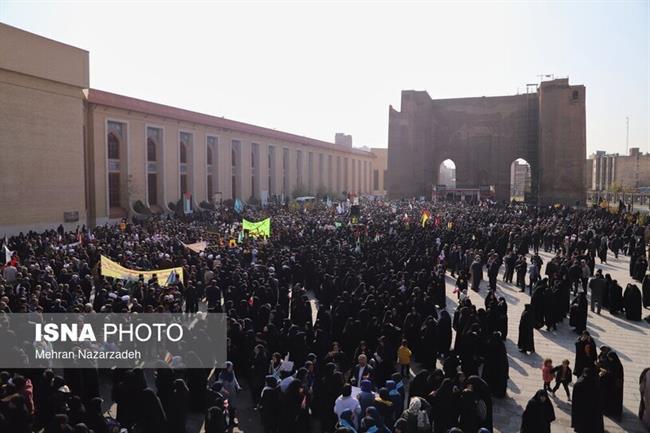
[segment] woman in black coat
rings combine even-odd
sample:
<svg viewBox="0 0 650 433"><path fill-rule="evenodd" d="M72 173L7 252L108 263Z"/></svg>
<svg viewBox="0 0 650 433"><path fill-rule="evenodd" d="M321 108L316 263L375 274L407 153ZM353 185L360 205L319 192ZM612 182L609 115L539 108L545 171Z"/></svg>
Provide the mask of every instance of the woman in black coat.
<svg viewBox="0 0 650 433"><path fill-rule="evenodd" d="M441 310L440 313L436 330L436 348L440 354L445 355L449 352L451 345L452 337L452 333L451 318L449 314L446 310Z"/></svg>
<svg viewBox="0 0 650 433"><path fill-rule="evenodd" d="M545 390L538 390L534 397L529 400L522 416L522 421L520 433L551 433L551 423L556 419L553 406Z"/></svg>
<svg viewBox="0 0 650 433"><path fill-rule="evenodd" d="M521 352L528 352L535 353L534 338L533 313L532 313L530 304L526 304L521 316L519 326L518 347Z"/></svg>
<svg viewBox="0 0 650 433"><path fill-rule="evenodd" d="M471 285L471 289L478 292L479 290L480 284L483 278L483 266L478 256L471 265L470 267Z"/></svg>
<svg viewBox="0 0 650 433"><path fill-rule="evenodd" d="M623 291L621 286L617 282L617 280L611 280L611 282L608 282L609 288L608 287L609 305L609 310L611 314L618 314L622 310L623 306Z"/></svg>
<svg viewBox="0 0 650 433"><path fill-rule="evenodd" d="M498 311L498 322L497 329L501 335L502 340L506 341L508 330L508 315L507 311L508 311L507 303L504 297L499 297L496 307Z"/></svg>
<svg viewBox="0 0 650 433"><path fill-rule="evenodd" d="M544 293L546 289L546 284L539 284L535 289L531 297L531 303L530 303L533 315L533 325L535 329L540 329L544 324L545 305L544 304Z"/></svg>
<svg viewBox="0 0 650 433"><path fill-rule="evenodd" d="M477 403L477 407L479 415L479 421L480 427L486 428L491 432L493 429L493 405L489 385L477 375L467 377L466 384L471 387L478 396L479 401Z"/></svg>
<svg viewBox="0 0 650 433"><path fill-rule="evenodd" d="M649 308L650 306L650 274L646 274L643 280L642 285L642 303L644 308Z"/></svg>
<svg viewBox="0 0 650 433"><path fill-rule="evenodd" d="M419 397L426 398L428 394L432 391L428 382L429 370L423 369L418 373L414 376L409 385L409 393L410 397Z"/></svg>
<svg viewBox="0 0 650 433"><path fill-rule="evenodd" d="M574 429L576 433L604 433L604 427L601 400L597 397L600 393L598 378L593 368L590 367L585 369L582 375L575 384L573 390L573 396L571 410L571 425Z"/></svg>
<svg viewBox="0 0 650 433"><path fill-rule="evenodd" d="M215 406L208 409L205 419L205 433L224 433L227 431L226 420L224 412L222 408Z"/></svg>
<svg viewBox="0 0 650 433"><path fill-rule="evenodd" d="M625 290L623 298L624 302L625 311L626 319L634 321L640 321L642 314L642 298L641 293L639 289L636 285L632 284L628 284Z"/></svg>
<svg viewBox="0 0 650 433"><path fill-rule="evenodd" d="M602 389L603 401L603 411L605 415L617 418L622 417L623 403L624 372L622 364L616 352L610 351L607 355L606 369L601 376L600 383Z"/></svg>
<svg viewBox="0 0 650 433"><path fill-rule="evenodd" d="M509 375L509 364L505 345L499 332L494 332L488 341L485 353L485 360L482 377L489 386L491 394L496 397L501 398L506 396L507 383Z"/></svg>
<svg viewBox="0 0 650 433"><path fill-rule="evenodd" d="M424 368L435 368L436 364L437 351L436 344L437 325L436 321L432 316L428 316L425 320L420 329L418 334L420 338L419 352L417 354L417 360L422 364Z"/></svg>
<svg viewBox="0 0 650 433"><path fill-rule="evenodd" d="M103 401L100 397L95 397L88 403L86 425L95 433L109 433L108 422L106 418L103 415L102 405Z"/></svg>
<svg viewBox="0 0 650 433"><path fill-rule="evenodd" d="M447 378L442 381L442 382L439 388L432 393L431 401L432 413L434 428L434 433L445 433L452 427L456 425L458 420L457 397L453 392L453 383L451 379Z"/></svg>
<svg viewBox="0 0 650 433"><path fill-rule="evenodd" d="M584 369L593 367L597 358L596 345L589 333L587 331L583 331L580 337L575 341L575 352L574 373L577 377L581 377Z"/></svg>
<svg viewBox="0 0 650 433"><path fill-rule="evenodd" d="M173 403L166 412L167 414L169 423L168 428L169 433L186 433L186 424L189 408L189 390L184 380L182 379L176 379L173 383L172 401Z"/></svg>
<svg viewBox="0 0 650 433"><path fill-rule="evenodd" d="M574 331L579 334L583 332L587 328L588 306L586 297L585 292L580 292L577 297L573 301L570 310L570 326L575 327Z"/></svg>
<svg viewBox="0 0 650 433"><path fill-rule="evenodd" d="M140 433L164 433L168 432L168 427L167 416L158 397L154 391L146 387L141 393L137 403L138 411L138 418L133 431Z"/></svg>
<svg viewBox="0 0 650 433"><path fill-rule="evenodd" d="M480 399L477 393L473 390L471 386L469 386L460 393L459 400L460 415L459 418L459 426L463 432L476 432L481 426L481 415L480 417L478 406Z"/></svg>

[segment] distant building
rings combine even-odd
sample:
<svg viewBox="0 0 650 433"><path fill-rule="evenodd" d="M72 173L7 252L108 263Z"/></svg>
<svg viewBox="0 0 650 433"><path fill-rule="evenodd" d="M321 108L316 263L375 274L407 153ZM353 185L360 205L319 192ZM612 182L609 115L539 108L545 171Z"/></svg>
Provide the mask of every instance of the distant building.
<svg viewBox="0 0 650 433"><path fill-rule="evenodd" d="M515 160L511 165L511 198L520 201L524 200L525 196L531 192L531 169L529 164Z"/></svg>
<svg viewBox="0 0 650 433"><path fill-rule="evenodd" d="M440 165L439 178L438 180L440 185L444 185L449 188L456 188L456 169L451 167L445 166L444 162Z"/></svg>
<svg viewBox="0 0 650 433"><path fill-rule="evenodd" d="M335 144L348 147L352 147L353 143L352 140L352 136L344 133L336 133L335 136Z"/></svg>
<svg viewBox="0 0 650 433"><path fill-rule="evenodd" d="M591 155L587 161L587 169L591 169L591 175L587 182L589 189L597 191L632 190L650 186L650 154L644 154L640 152L639 148L630 148L629 155L608 154L604 151L598 151Z"/></svg>

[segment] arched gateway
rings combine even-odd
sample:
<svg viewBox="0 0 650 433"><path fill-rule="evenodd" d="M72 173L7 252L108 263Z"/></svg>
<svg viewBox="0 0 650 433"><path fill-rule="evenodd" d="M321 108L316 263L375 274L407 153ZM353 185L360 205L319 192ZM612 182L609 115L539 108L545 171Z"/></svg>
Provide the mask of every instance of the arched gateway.
<svg viewBox="0 0 650 433"><path fill-rule="evenodd" d="M530 165L530 189L526 195L527 202L543 204L563 203L572 205L585 200L585 187L584 176L586 153L585 124L585 87L580 85L571 86L566 78L541 83L536 92L513 96L481 97L433 100L423 91L402 91L401 112L390 107L388 157L388 193L391 198L424 196L429 198L439 183L440 164L449 158L456 164L456 188L492 190L495 200L511 200L511 163L522 158Z"/></svg>

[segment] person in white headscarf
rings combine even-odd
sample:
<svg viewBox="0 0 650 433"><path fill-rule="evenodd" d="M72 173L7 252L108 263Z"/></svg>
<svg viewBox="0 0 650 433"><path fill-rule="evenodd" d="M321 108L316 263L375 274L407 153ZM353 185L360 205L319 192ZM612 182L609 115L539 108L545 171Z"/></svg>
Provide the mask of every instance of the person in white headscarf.
<svg viewBox="0 0 650 433"><path fill-rule="evenodd" d="M410 433L411 432L418 433L431 432L431 424L429 414L430 406L427 401L419 397L415 397L410 400L409 407L402 413L401 418L406 420L408 426L406 431Z"/></svg>

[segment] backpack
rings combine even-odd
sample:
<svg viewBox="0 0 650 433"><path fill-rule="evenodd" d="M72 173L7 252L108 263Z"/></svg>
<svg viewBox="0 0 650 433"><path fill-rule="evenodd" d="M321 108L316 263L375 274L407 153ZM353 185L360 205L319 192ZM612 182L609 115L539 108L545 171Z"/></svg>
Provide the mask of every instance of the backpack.
<svg viewBox="0 0 650 433"><path fill-rule="evenodd" d="M477 402L476 407L476 414L480 421L485 421L487 418L487 406L484 400L480 398Z"/></svg>
<svg viewBox="0 0 650 433"><path fill-rule="evenodd" d="M417 428L419 432L430 432L431 430L431 425L427 412L424 410L420 410L417 417Z"/></svg>

